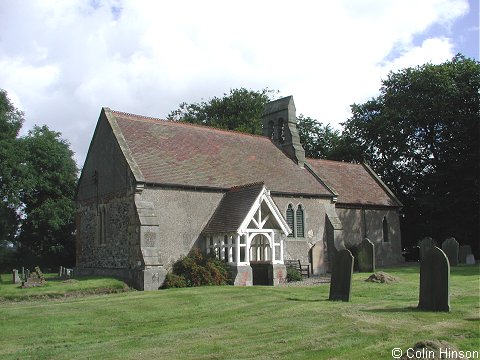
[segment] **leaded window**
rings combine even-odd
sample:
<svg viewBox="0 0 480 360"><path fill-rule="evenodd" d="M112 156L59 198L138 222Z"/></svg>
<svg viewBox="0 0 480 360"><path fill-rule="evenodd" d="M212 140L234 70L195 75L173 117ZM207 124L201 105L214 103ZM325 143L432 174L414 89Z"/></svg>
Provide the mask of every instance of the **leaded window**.
<svg viewBox="0 0 480 360"><path fill-rule="evenodd" d="M294 225L294 213L293 206L290 204L289 203L286 213L286 221L288 225L292 231L288 236L289 237L294 237L294 230L295 232Z"/></svg>
<svg viewBox="0 0 480 360"><path fill-rule="evenodd" d="M304 213L303 209L301 205L299 205L296 211L296 237L304 237Z"/></svg>

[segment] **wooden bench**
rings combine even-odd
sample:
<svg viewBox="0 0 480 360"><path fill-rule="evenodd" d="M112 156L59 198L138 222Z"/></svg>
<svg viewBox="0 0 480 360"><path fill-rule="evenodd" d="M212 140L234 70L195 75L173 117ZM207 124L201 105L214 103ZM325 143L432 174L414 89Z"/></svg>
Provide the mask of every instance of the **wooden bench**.
<svg viewBox="0 0 480 360"><path fill-rule="evenodd" d="M301 273L302 277L305 276L310 277L310 269L309 264L301 264L300 260L284 260L284 263L286 267L290 267L295 269Z"/></svg>

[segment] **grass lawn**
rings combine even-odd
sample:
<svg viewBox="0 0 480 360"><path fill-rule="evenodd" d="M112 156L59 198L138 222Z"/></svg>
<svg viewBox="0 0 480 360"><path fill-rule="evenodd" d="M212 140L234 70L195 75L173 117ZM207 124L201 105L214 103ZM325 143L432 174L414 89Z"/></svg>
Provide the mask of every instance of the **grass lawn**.
<svg viewBox="0 0 480 360"><path fill-rule="evenodd" d="M83 296L91 294L98 294L122 292L128 290L125 284L118 280L110 278L92 277L87 277L79 279L72 279L66 280L58 279L56 274L44 274L47 281L45 285L41 287L37 287L26 289L22 289L20 284L12 284L12 274L0 274L0 306L3 306L5 301L19 301L36 300L54 298L62 298L76 296Z"/></svg>
<svg viewBox="0 0 480 360"><path fill-rule="evenodd" d="M422 312L417 310L419 285L419 267L414 266L383 270L402 279L397 283L388 284L366 283L367 274L355 274L352 286L352 301L348 303L328 301L329 284L300 288L248 287L206 287L143 292L132 291L123 293L58 299L38 299L19 302L7 301L0 302L0 359L259 359L392 359L391 350L396 347L407 349L420 340L444 340L464 351L480 351L480 266L455 266L451 271L451 313ZM0 295L10 290L4 281L0 286Z"/></svg>

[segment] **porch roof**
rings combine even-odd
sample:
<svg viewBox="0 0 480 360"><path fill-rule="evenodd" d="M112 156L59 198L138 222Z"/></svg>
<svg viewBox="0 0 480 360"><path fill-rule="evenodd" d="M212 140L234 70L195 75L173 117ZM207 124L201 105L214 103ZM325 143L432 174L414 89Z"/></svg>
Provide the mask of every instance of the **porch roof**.
<svg viewBox="0 0 480 360"><path fill-rule="evenodd" d="M283 231L290 231L286 223L274 202L269 195L264 184L261 182L231 188L224 196L212 217L204 229L203 233L208 234L234 232L238 232L249 222L251 218L263 201L267 202L271 212L276 222Z"/></svg>

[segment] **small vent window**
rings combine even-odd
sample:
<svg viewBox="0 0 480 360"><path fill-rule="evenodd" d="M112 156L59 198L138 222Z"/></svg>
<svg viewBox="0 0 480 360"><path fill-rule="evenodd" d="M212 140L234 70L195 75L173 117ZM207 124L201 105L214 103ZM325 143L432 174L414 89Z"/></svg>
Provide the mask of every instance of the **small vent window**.
<svg viewBox="0 0 480 360"><path fill-rule="evenodd" d="M299 205L296 211L296 236L299 237L304 237L304 213L303 209L301 205Z"/></svg>
<svg viewBox="0 0 480 360"><path fill-rule="evenodd" d="M294 237L294 230L295 232L294 225L294 213L293 206L290 204L289 203L286 213L286 221L288 225L292 231L293 232L289 234L288 237Z"/></svg>

